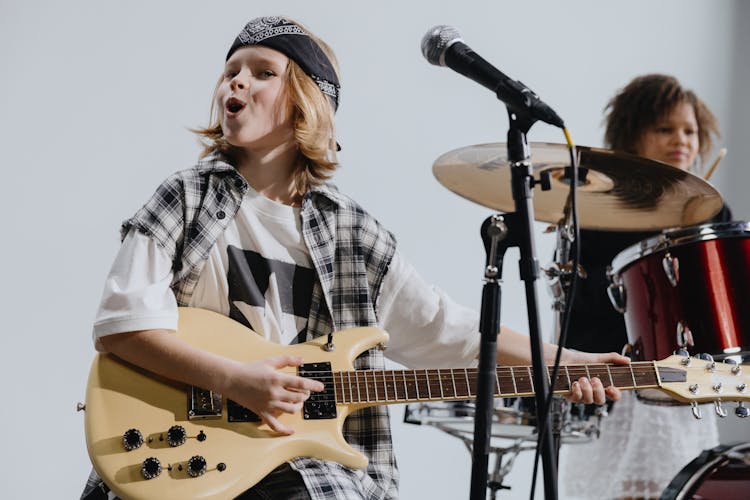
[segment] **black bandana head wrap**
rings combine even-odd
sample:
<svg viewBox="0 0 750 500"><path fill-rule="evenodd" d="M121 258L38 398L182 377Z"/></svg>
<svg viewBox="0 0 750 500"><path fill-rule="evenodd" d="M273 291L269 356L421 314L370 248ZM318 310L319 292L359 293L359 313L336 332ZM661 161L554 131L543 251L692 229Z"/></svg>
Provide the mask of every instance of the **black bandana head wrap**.
<svg viewBox="0 0 750 500"><path fill-rule="evenodd" d="M335 111L338 107L340 91L340 86L337 75L331 62L323 50L302 28L285 18L275 16L271 17L260 17L249 21L234 41L227 55L227 61L235 51L244 46L259 45L274 49L284 54L300 66L305 73L312 78L323 93L328 97Z"/></svg>

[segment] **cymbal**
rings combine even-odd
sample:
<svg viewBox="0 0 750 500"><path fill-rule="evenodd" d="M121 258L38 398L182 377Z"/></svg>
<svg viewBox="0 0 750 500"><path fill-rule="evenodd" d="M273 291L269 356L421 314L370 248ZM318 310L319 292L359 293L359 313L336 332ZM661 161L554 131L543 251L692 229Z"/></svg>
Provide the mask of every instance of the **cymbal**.
<svg viewBox="0 0 750 500"><path fill-rule="evenodd" d="M667 164L620 152L577 145L579 168L586 168L585 182L577 189L577 203L580 228L627 231L660 229L698 224L710 218L721 210L723 203L719 192L709 183L697 176ZM433 173L439 182L454 193L488 208L504 212L514 212L515 206L511 191L511 170L507 158L507 147L505 143L490 143L458 148L442 155L434 162ZM531 160L535 180L542 171L550 171L551 190L534 189L533 201L535 220L556 223L561 220L569 191L569 180L565 170L570 164L570 155L566 145L547 143L530 143Z"/></svg>

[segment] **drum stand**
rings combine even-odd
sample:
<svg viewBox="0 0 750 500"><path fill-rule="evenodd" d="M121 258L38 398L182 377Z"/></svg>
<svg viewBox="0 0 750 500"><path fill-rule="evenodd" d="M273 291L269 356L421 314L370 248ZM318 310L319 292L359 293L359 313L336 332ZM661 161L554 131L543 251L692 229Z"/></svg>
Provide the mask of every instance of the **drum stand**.
<svg viewBox="0 0 750 500"><path fill-rule="evenodd" d="M510 471L513 465L515 460L520 452L526 449L534 449L531 447L523 447L520 439L513 446L506 448L499 448L493 447L492 452L494 456L494 462L493 469L488 478L488 488L490 491L490 498L493 500L497 499L497 494L499 490L509 490L510 486L503 484L504 479ZM507 454L507 460L503 464L503 457Z"/></svg>
<svg viewBox="0 0 750 500"><path fill-rule="evenodd" d="M510 486L504 484L504 479L509 473L517 457L521 451L531 450L535 450L535 445L525 444L523 439L518 439L510 446L506 447L490 446L490 452L494 458L492 472L488 474L487 488L490 492L490 499L496 500L498 491L503 490L511 490ZM473 453L472 440L459 432L452 430L442 429L443 431L462 439L469 452ZM505 462L502 461L505 456Z"/></svg>

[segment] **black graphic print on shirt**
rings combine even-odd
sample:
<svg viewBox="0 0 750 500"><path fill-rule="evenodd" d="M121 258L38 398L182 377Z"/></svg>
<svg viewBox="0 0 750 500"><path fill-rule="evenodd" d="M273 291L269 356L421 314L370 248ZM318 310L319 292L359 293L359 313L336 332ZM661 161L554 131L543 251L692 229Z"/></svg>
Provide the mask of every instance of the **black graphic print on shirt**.
<svg viewBox="0 0 750 500"><path fill-rule="evenodd" d="M310 268L266 258L256 252L241 249L229 244L227 248L228 258L228 299L230 310L229 316L261 334L261 325L253 325L251 320L239 308L256 312L259 318L272 313L273 308L272 304L277 305L286 318L277 318L280 324L295 324L297 333L296 342L304 342L306 338L307 325L314 281L314 271ZM278 297L268 295L274 287L278 290ZM275 287L270 285L275 282ZM241 305L246 303L247 307Z"/></svg>

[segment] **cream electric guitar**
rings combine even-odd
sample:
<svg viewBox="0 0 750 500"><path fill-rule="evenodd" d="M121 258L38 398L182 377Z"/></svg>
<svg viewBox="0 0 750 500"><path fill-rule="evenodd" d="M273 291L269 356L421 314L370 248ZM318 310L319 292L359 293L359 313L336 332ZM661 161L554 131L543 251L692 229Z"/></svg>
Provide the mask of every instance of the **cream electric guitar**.
<svg viewBox="0 0 750 500"><path fill-rule="evenodd" d="M377 328L356 328L335 334L333 351L326 349L327 336L289 347L266 342L244 326L220 314L201 309L181 308L177 335L193 346L245 362L285 354L303 357L309 363L287 370L324 382L325 391L311 395L299 414L283 414L280 421L296 430L292 436L279 436L248 410L212 392L165 380L108 354L98 354L90 371L86 395L85 430L88 452L97 472L113 491L124 499L186 499L231 498L251 487L277 466L297 456L307 456L337 462L354 469L367 467L367 458L349 446L342 436L342 425L349 414L364 407L408 402L475 399L476 369L442 369L355 371L351 361L363 351L387 342L389 334ZM696 358L674 356L658 362L636 362L629 365L564 365L554 385L555 393L568 393L571 382L583 376L599 376L605 384L625 389L659 389L684 402L706 402L720 400L748 401L747 376L737 367L721 363L711 366ZM530 366L503 366L496 369L497 397L533 396L534 392Z"/></svg>

